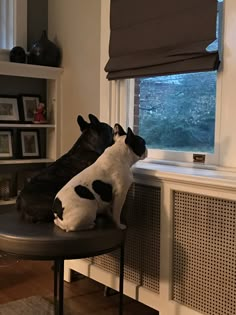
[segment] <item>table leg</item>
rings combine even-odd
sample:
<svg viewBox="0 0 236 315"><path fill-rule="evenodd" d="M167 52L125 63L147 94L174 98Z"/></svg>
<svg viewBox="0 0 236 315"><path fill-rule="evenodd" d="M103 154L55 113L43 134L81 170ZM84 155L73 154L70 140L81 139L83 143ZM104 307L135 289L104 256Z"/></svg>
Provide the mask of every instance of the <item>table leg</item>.
<svg viewBox="0 0 236 315"><path fill-rule="evenodd" d="M123 293L124 275L124 244L122 244L120 250L120 270L119 293L119 315L123 315Z"/></svg>
<svg viewBox="0 0 236 315"><path fill-rule="evenodd" d="M64 259L58 259L54 261L54 299L55 315L63 315L64 313Z"/></svg>
<svg viewBox="0 0 236 315"><path fill-rule="evenodd" d="M58 285L58 264L56 259L54 262L54 313L57 314L57 301Z"/></svg>

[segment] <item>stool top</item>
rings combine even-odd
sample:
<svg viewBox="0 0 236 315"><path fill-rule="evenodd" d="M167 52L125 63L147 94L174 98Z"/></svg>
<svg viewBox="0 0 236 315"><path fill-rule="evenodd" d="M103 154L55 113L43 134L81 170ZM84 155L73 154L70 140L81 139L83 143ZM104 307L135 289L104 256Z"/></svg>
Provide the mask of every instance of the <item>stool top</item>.
<svg viewBox="0 0 236 315"><path fill-rule="evenodd" d="M36 224L23 221L19 216L19 214L15 210L0 214L0 250L11 254L15 254L19 257L27 259L44 260L53 260L57 258L74 259L90 257L109 252L119 247L125 239L126 230L119 229L111 222L103 224L90 230L71 232L65 232L52 223L38 223Z"/></svg>

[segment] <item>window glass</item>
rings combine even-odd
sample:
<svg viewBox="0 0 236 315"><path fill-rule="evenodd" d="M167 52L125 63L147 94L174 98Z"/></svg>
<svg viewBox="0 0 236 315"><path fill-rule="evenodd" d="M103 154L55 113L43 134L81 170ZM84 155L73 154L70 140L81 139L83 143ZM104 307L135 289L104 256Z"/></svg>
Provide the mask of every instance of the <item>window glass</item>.
<svg viewBox="0 0 236 315"><path fill-rule="evenodd" d="M207 152L212 153L214 149L215 117L216 91L216 71L211 72L195 73L165 76L161 77L145 78L136 80L136 90L139 90L139 97L135 99L138 101L134 106L136 107L134 112L138 113L138 124L136 124L136 131L145 138L148 146L154 149L164 149L180 151L190 151Z"/></svg>

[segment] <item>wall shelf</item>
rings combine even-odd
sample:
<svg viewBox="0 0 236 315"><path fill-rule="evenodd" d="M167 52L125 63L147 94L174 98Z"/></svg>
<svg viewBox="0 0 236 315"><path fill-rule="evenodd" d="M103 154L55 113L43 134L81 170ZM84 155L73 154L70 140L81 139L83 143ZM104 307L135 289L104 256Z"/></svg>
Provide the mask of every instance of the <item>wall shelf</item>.
<svg viewBox="0 0 236 315"><path fill-rule="evenodd" d="M23 77L33 78L46 79L50 79L54 80L58 78L63 71L63 69L62 68L54 67L50 67L35 65L19 63L15 63L6 61L0 61L0 75L14 76Z"/></svg>
<svg viewBox="0 0 236 315"><path fill-rule="evenodd" d="M53 163L61 154L60 145L61 101L61 76L63 72L63 68L41 66L28 64L14 63L7 61L0 61L0 76L8 76L9 86L11 86L11 80L13 77L24 78L28 78L29 83L35 79L41 79L45 81L46 96L45 101L48 113L50 118L48 122L44 124L37 124L30 121L0 121L0 126L1 130L12 129L12 136L13 154L14 158L10 159L4 158L0 158L0 174L9 174L13 173L12 180L13 183L16 187L16 191L21 190L21 181L24 186L24 177L27 176L27 172L34 172L34 170L40 171L42 169L48 164ZM18 156L18 150L21 144L17 129L25 129L30 130L37 129L39 136L39 147L41 146L42 152L39 154L44 158L20 158L20 153ZM16 198L12 198L8 200L0 200L0 211L5 208L10 209L12 204L14 206ZM19 87L20 94L25 93L21 87ZM1 95L4 95L4 86L1 90ZM38 82L33 82L36 86L41 84ZM23 109L20 107L19 112Z"/></svg>
<svg viewBox="0 0 236 315"><path fill-rule="evenodd" d="M0 128L10 128L8 127L13 128L55 128L55 125L53 124L34 124L18 123L0 123Z"/></svg>
<svg viewBox="0 0 236 315"><path fill-rule="evenodd" d="M12 198L8 199L10 200L0 200L0 205L9 205L17 203L16 202L16 197Z"/></svg>
<svg viewBox="0 0 236 315"><path fill-rule="evenodd" d="M54 160L47 158L40 158L38 159L23 159L7 160L0 160L0 165L5 165L22 164L29 164L46 163L50 163L54 162Z"/></svg>

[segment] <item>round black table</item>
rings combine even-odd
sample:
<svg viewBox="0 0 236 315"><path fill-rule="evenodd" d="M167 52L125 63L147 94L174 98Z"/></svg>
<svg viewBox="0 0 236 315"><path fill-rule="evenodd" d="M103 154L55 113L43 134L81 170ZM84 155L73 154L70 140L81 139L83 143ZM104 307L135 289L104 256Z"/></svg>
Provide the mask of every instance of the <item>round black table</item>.
<svg viewBox="0 0 236 315"><path fill-rule="evenodd" d="M126 229L122 230L117 228L112 222L108 222L101 220L94 229L67 233L59 228L53 223L41 223L35 224L23 221L15 210L10 210L0 214L0 251L15 255L20 258L24 259L39 260L54 260L54 296L55 314L63 315L64 285L64 259L77 259L91 257L107 253L119 248L121 252L120 257L120 288L119 315L123 315L123 288L124 266L124 246L126 233Z"/></svg>

